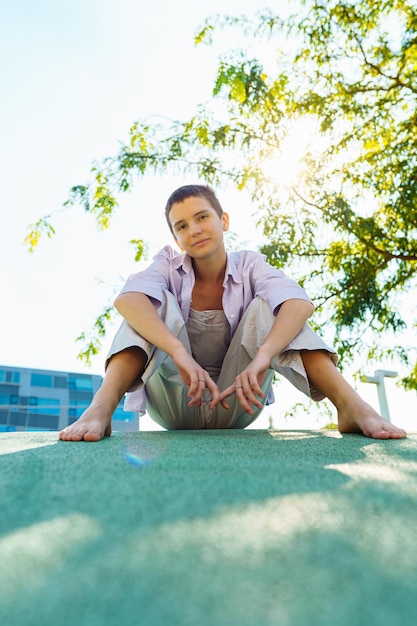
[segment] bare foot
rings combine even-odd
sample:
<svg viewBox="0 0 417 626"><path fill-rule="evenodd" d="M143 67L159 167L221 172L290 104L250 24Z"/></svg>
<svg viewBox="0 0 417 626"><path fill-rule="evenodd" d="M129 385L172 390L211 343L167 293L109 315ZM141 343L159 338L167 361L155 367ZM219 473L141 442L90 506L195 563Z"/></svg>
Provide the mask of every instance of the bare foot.
<svg viewBox="0 0 417 626"><path fill-rule="evenodd" d="M406 432L383 419L371 406L359 398L338 412L338 428L341 433L361 433L368 437L376 439L399 439L407 437Z"/></svg>
<svg viewBox="0 0 417 626"><path fill-rule="evenodd" d="M98 441L111 434L111 422L112 412L105 410L103 406L98 405L96 406L90 405L84 412L78 420L64 429L59 434L59 439L66 441L83 441L93 442Z"/></svg>

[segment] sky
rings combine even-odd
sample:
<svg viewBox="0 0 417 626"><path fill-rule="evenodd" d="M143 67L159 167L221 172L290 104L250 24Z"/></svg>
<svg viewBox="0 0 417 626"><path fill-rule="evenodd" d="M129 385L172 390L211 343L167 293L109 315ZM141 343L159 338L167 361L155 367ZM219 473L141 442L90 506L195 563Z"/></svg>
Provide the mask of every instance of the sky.
<svg viewBox="0 0 417 626"><path fill-rule="evenodd" d="M112 301L130 273L137 271L129 239L146 239L150 257L172 239L162 216L166 199L175 187L194 181L180 176L148 177L136 184L134 191L123 196L109 231L98 232L93 220L78 207L65 211L62 206L72 185L88 183L91 163L117 152L134 121L145 118L188 119L200 103L209 100L219 54L239 44L235 32L222 33L211 47L194 45L194 33L207 17L220 13L252 15L268 3L257 0L211 0L208 5L189 0L155 0L151 3L129 0L20 0L16 2L0 1L0 67L1 85L0 108L0 364L102 374L105 355L116 326L111 326L102 350L89 368L76 357L83 345L75 341L82 331L88 331L98 314ZM298 422L284 418L292 404L305 401L284 382L278 389L279 402L256 421L255 427L266 427L271 415L275 426L296 427L317 427L317 416L308 410L297 410ZM250 247L256 246L253 210L235 191L219 190L219 198L231 217L231 229ZM398 391L392 378L386 384L392 421L408 428L417 412L416 395ZM49 213L57 235L42 241L32 255L22 243L30 224ZM377 406L376 387L355 382L361 394ZM273 6L281 8L285 2L274 2Z"/></svg>

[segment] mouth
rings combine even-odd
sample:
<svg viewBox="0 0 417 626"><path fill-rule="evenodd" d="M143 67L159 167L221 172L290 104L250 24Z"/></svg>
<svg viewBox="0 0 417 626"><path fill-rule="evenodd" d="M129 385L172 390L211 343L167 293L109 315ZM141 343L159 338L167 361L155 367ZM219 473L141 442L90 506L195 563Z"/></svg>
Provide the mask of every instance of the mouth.
<svg viewBox="0 0 417 626"><path fill-rule="evenodd" d="M207 237L206 239L203 239L198 241L193 244L193 247L199 246L207 242L208 241Z"/></svg>

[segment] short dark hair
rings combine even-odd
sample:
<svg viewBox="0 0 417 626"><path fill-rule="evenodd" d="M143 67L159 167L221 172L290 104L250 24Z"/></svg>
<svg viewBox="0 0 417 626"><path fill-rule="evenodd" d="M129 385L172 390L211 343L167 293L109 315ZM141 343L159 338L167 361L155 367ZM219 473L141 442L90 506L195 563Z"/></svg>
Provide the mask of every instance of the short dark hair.
<svg viewBox="0 0 417 626"><path fill-rule="evenodd" d="M168 199L165 209L165 216L169 227L172 233L174 234L169 218L169 214L173 204L182 202L191 197L200 197L205 199L215 211L221 219L223 214L223 210L212 188L206 185L186 185L181 187L180 187L173 192Z"/></svg>

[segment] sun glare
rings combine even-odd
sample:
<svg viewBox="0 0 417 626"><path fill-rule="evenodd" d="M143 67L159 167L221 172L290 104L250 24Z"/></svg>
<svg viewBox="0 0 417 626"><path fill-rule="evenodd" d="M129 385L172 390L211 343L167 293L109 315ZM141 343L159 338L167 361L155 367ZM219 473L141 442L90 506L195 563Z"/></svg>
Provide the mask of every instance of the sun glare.
<svg viewBox="0 0 417 626"><path fill-rule="evenodd" d="M305 158L307 154L318 151L320 147L320 139L313 119L309 118L306 118L296 121L289 125L288 131L280 146L280 150L265 162L263 166L264 173L279 186L287 190L293 187L299 180L306 167Z"/></svg>

